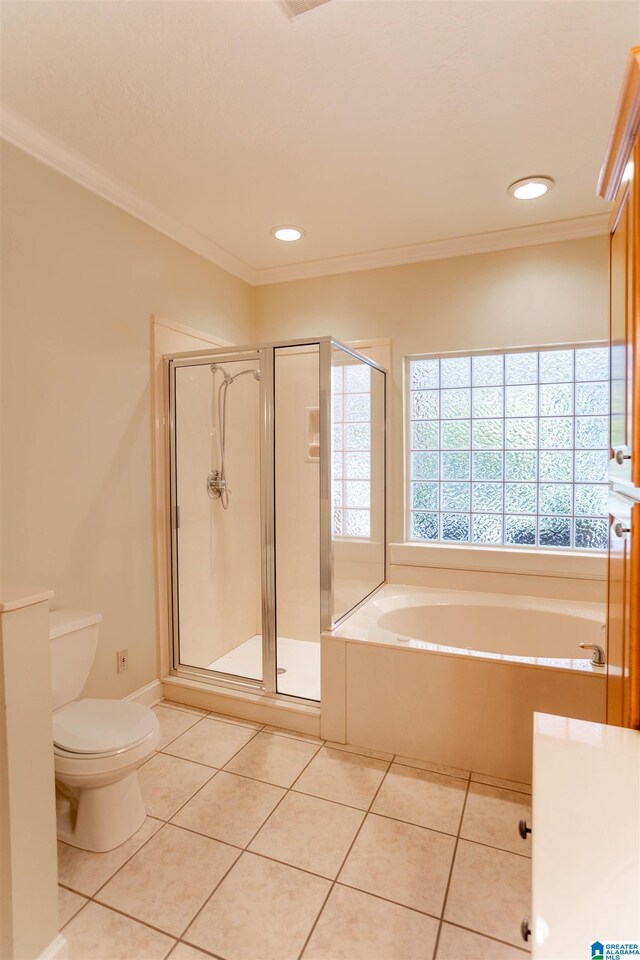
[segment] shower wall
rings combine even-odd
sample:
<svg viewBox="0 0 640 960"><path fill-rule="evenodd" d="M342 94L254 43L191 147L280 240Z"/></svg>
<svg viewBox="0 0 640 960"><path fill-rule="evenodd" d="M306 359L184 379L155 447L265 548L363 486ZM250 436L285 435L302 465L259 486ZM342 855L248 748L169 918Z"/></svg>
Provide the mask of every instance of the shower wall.
<svg viewBox="0 0 640 960"><path fill-rule="evenodd" d="M261 631L260 511L259 384L250 376L241 377L229 387L227 398L226 472L230 493L228 510L223 509L220 501L209 499L206 483L209 472L220 465L217 431L217 388L222 378L217 374L214 401L213 375L209 364L180 367L176 371L176 410L177 500L180 510L180 524L178 532L180 649L182 663L190 666L205 667ZM259 368L256 360L224 364L233 376L237 369Z"/></svg>
<svg viewBox="0 0 640 960"><path fill-rule="evenodd" d="M333 620L340 619L385 580L385 449L386 389L385 374L335 344L332 349L332 418L333 436L332 491L333 509L332 521L333 543Z"/></svg>

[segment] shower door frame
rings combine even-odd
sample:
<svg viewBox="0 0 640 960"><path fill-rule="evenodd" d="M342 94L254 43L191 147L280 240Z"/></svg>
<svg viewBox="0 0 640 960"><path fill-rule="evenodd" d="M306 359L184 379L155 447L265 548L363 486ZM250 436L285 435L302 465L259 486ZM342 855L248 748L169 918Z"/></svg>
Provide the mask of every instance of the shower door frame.
<svg viewBox="0 0 640 960"><path fill-rule="evenodd" d="M167 441L167 478L170 543L169 588L171 639L171 675L305 704L318 702L277 691L277 631L275 514L276 504L275 471L275 358L277 348L298 347L318 347L319 367L319 508L320 572L319 595L321 632L332 630L386 583L387 546L386 541L387 519L387 409L388 371L378 363L331 336L325 336L209 349L165 355L168 380ZM250 678L180 663L178 573L177 451L176 446L176 370L183 367L240 360L258 360L260 372L259 414L260 422L260 539L261 575L262 681ZM383 579L368 595L336 621L333 617L333 553L331 489L332 485L331 371L334 346L384 374L383 459L384 509L382 542L383 556Z"/></svg>

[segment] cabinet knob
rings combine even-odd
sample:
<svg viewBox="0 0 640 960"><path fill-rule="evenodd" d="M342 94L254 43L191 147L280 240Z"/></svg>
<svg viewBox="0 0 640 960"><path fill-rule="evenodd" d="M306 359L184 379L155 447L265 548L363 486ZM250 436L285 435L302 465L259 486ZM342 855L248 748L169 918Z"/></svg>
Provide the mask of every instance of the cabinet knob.
<svg viewBox="0 0 640 960"><path fill-rule="evenodd" d="M527 824L526 820L520 819L518 828L520 836L524 840L526 840L528 834L532 832L530 827Z"/></svg>
<svg viewBox="0 0 640 960"><path fill-rule="evenodd" d="M522 939L527 942L530 936L531 932L527 919L523 919L521 923L520 930Z"/></svg>
<svg viewBox="0 0 640 960"><path fill-rule="evenodd" d="M631 459L631 455L625 452L626 448L624 447L620 447L615 450L614 455L615 462L619 465L623 465L624 461Z"/></svg>
<svg viewBox="0 0 640 960"><path fill-rule="evenodd" d="M613 525L613 529L616 536L620 538L624 537L626 534L630 533L630 528L624 527L622 522L618 521Z"/></svg>

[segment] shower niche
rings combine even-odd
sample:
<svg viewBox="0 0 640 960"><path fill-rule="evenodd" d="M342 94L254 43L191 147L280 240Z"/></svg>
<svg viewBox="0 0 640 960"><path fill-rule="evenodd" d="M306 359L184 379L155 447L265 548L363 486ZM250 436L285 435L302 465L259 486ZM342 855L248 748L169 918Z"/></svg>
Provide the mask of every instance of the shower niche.
<svg viewBox="0 0 640 960"><path fill-rule="evenodd" d="M314 339L168 356L169 389L169 443L173 672L178 675L305 700L320 700L320 633L335 626L385 581L386 371L371 359L332 338Z"/></svg>

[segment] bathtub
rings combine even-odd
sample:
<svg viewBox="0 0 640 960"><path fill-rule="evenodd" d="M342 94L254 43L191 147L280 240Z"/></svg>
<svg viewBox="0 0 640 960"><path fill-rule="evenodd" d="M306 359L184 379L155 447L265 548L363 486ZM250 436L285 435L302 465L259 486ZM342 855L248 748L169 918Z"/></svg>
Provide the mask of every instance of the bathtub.
<svg viewBox="0 0 640 960"><path fill-rule="evenodd" d="M579 642L597 643L606 649L603 604L392 585L387 584L333 631L322 636L322 734L325 738L509 780L531 782L533 711L601 722L605 720L605 668L590 664L591 652L580 649Z"/></svg>

